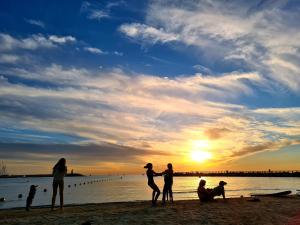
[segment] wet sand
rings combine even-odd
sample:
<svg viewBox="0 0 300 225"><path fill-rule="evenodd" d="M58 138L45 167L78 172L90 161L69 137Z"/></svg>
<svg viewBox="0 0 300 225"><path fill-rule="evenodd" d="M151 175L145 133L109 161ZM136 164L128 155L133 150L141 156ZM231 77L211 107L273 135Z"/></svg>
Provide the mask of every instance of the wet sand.
<svg viewBox="0 0 300 225"><path fill-rule="evenodd" d="M196 200L191 200L177 201L172 204L168 204L162 207L159 202L158 207L152 207L149 201L137 202L110 203L75 205L65 206L63 213L59 210L52 211L48 208L35 208L28 212L23 209L14 209L0 210L0 224L6 225L19 224L32 224L44 224L48 225L55 224L81 224L88 221L92 224L160 224L164 225L169 224L190 224L213 225L295 225L300 225L300 196L293 196L291 197L260 197L260 202L250 202L248 198L235 198L224 201L220 199L207 203L201 203Z"/></svg>

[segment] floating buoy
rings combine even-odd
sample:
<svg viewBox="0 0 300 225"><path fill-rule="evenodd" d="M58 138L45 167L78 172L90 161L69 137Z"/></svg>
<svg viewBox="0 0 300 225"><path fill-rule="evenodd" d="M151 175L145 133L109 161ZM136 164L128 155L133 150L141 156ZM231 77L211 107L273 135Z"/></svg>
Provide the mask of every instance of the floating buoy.
<svg viewBox="0 0 300 225"><path fill-rule="evenodd" d="M18 198L22 198L23 197L21 193L20 195L19 193Z"/></svg>
<svg viewBox="0 0 300 225"><path fill-rule="evenodd" d="M4 202L5 200L4 196L3 198L2 196L0 199L0 202Z"/></svg>
<svg viewBox="0 0 300 225"><path fill-rule="evenodd" d="M47 189L46 188L42 191L47 192Z"/></svg>

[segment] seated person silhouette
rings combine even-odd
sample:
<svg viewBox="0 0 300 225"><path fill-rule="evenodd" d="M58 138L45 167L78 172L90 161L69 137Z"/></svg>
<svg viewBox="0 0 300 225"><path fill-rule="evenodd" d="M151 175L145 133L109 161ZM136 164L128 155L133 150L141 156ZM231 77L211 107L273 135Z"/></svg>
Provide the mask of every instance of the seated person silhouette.
<svg viewBox="0 0 300 225"><path fill-rule="evenodd" d="M201 179L199 183L198 190L197 189L198 196L201 202L209 201L213 199L212 192L212 190L211 189L207 189L205 188L206 182L205 180Z"/></svg>

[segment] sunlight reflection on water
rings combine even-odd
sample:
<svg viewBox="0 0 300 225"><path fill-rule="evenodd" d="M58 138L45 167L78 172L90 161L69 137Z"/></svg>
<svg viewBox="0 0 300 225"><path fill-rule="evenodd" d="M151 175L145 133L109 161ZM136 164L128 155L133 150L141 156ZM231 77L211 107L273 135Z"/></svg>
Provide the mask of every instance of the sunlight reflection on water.
<svg viewBox="0 0 300 225"><path fill-rule="evenodd" d="M81 177L65 177L65 204L80 203L118 202L124 201L147 200L151 199L151 190L147 185L147 176L138 175L136 176L124 176L122 180L119 176L103 176ZM226 187L226 194L228 197L247 196L251 193L256 193L260 192L269 193L284 190L291 190L295 193L296 189L300 189L300 178L257 177L204 177L207 182L207 187L211 188L217 186L220 180L225 180L228 184ZM6 197L6 202L0 204L0 208L23 207L31 184L38 184L39 187L32 205L49 205L52 192L51 188L52 178L11 178L9 179L0 179L0 197ZM197 199L197 195L196 191L200 178L196 177L174 177L173 191L175 200L186 199ZM163 177L155 177L155 181L162 191L163 186ZM18 194L22 194L23 198L18 200ZM96 180L99 182L89 183ZM42 191L47 188L47 192ZM67 185L71 185L70 189ZM84 181L87 184L83 185ZM74 184L77 184L75 188Z"/></svg>

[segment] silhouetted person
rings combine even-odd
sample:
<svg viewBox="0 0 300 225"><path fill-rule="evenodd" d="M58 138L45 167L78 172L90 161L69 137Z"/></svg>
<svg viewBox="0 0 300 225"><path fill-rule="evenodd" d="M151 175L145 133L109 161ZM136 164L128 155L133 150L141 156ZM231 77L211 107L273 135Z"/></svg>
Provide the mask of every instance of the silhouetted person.
<svg viewBox="0 0 300 225"><path fill-rule="evenodd" d="M158 198L160 194L160 191L158 187L154 182L154 176L158 176L162 175L153 171L153 167L152 163L147 163L147 165L143 167L146 168L147 168L147 172L148 182L148 186L150 186L151 187L153 191L152 196L152 205L155 206Z"/></svg>
<svg viewBox="0 0 300 225"><path fill-rule="evenodd" d="M209 201L213 199L212 195L212 191L211 189L207 189L205 188L206 182L205 180L201 179L199 183L198 190L197 189L198 196L200 200L200 201L204 202L205 201Z"/></svg>
<svg viewBox="0 0 300 225"><path fill-rule="evenodd" d="M53 168L53 190L52 201L51 210L55 209L54 208L57 193L57 189L59 188L60 202L60 208L62 211L64 202L63 199L64 182L64 178L67 173L66 161L65 158L61 158L56 164Z"/></svg>
<svg viewBox="0 0 300 225"><path fill-rule="evenodd" d="M36 193L36 189L37 185L31 185L30 188L28 196L26 202L26 211L29 211L35 195Z"/></svg>
<svg viewBox="0 0 300 225"><path fill-rule="evenodd" d="M168 194L169 194L170 198L170 200L173 204L173 195L172 191L173 179L173 168L171 163L168 163L167 168L169 168L162 173L164 176L164 185L163 192L162 203L165 204L165 199Z"/></svg>
<svg viewBox="0 0 300 225"><path fill-rule="evenodd" d="M220 181L219 184L220 185L216 187L211 191L212 197L213 198L216 196L221 196L221 194L224 200L225 198L225 191L224 187L227 183L223 181Z"/></svg>

